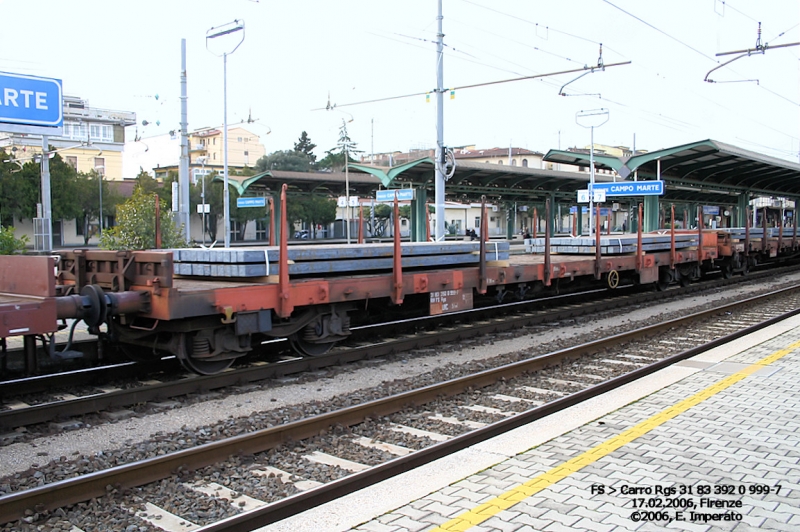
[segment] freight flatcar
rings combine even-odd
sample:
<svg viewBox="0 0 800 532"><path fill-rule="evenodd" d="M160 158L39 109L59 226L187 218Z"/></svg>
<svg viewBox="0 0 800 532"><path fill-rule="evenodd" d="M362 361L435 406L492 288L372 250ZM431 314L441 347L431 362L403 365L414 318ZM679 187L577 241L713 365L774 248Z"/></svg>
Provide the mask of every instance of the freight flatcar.
<svg viewBox="0 0 800 532"><path fill-rule="evenodd" d="M60 251L52 256L0 256L0 337L23 335L26 355L33 364L39 340L53 354L53 337L62 319L84 319L92 333L103 336L104 341L121 346L134 359L150 359L166 353L175 355L187 369L204 375L220 372L267 339L284 338L303 356L319 356L350 335L350 322L378 308L414 307L418 313L437 314L472 308L474 297L493 296L499 301L509 294L522 299L558 287L586 285L614 288L626 283L653 284L663 290L672 282L688 282L714 269L726 275L745 273L756 261L783 256L798 249L794 229L766 229L671 231L655 233L564 240L546 237L526 241L526 254L510 255L507 242L400 243L399 216L395 215L395 240L391 245L288 246L284 189L280 245L271 247L214 250L116 251L90 250ZM105 322L108 331L99 332Z"/></svg>

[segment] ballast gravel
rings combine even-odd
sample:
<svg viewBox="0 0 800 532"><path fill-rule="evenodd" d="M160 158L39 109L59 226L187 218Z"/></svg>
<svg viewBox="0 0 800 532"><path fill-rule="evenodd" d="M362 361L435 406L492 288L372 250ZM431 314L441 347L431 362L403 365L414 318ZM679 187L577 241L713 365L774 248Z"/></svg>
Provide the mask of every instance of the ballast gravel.
<svg viewBox="0 0 800 532"><path fill-rule="evenodd" d="M613 313L613 317L602 319L578 318L560 324L533 328L528 334L497 340L486 337L419 353L400 355L379 363L361 363L322 373L316 379L283 384L269 383L239 394L221 394L216 398L146 416L61 433L3 447L3 459L0 463L0 495L175 451L181 449L383 397L387 395L506 363L628 329L633 326L686 314L688 307L698 310L722 300L737 300L765 290L764 283L753 286L740 287ZM179 475L150 486L122 494L108 493L131 507L133 517L142 499L156 503L161 497L168 510L170 495L185 489L181 482L225 480L236 489L271 497L277 492L291 494L292 487L265 476L262 485L243 484L237 473L246 463L214 465L213 471ZM353 449L349 438L361 431L374 436L368 428L358 427L347 429L340 427L330 433L299 443L293 451L297 456L322 448L335 448L341 457L352 457L367 463L379 463L388 459L385 451ZM291 453L266 454L277 462L273 466L306 479L326 482L344 476L348 471L291 458ZM175 514L196 516L199 524L216 520L237 511L230 506L198 501L188 509L176 508ZM417 425L428 430L454 436L464 431L463 427L428 419L420 412ZM386 431L384 441L412 448L420 448L431 443L427 439ZM86 529L93 529L92 502L73 506L62 518L72 520L76 512L87 512ZM452 415L473 421L490 422L498 420L496 414L473 412L465 417L463 409ZM800 274L783 276L769 282L770 289L800 281ZM140 520L133 526L129 520L122 529L149 530L145 522ZM556 397L531 393L530 400L547 401ZM515 406L497 401L493 407L516 411ZM398 415L395 423L409 422ZM563 384L564 392L571 392L569 384Z"/></svg>

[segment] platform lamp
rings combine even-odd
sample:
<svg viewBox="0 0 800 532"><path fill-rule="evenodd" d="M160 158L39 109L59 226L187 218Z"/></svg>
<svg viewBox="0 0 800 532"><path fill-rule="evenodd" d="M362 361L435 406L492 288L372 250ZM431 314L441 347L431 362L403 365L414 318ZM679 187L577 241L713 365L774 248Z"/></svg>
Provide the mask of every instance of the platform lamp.
<svg viewBox="0 0 800 532"><path fill-rule="evenodd" d="M99 235L102 236L103 224L103 193L102 189L104 172L105 172L105 165L98 165L94 167L94 169L98 176L99 186ZM102 151L99 153L102 154Z"/></svg>
<svg viewBox="0 0 800 532"><path fill-rule="evenodd" d="M207 156L201 156L196 158L196 162L199 162L201 165L201 173L200 177L202 184L201 199L202 197L202 223L203 245L205 245L206 241L205 239L206 235L206 209L205 186L206 175L204 169L205 165L207 161Z"/></svg>
<svg viewBox="0 0 800 532"><path fill-rule="evenodd" d="M576 123L582 127L590 128L591 132L590 149L590 174L589 197L589 234L592 235L592 224L593 214L595 174L594 157L594 128L599 127L606 123L609 119L609 110L605 108L600 109L582 110L576 113Z"/></svg>
<svg viewBox="0 0 800 532"><path fill-rule="evenodd" d="M351 114L344 111L340 111L350 116L349 120L342 119L342 125L340 129L340 138L338 143L343 149L345 157L344 164L345 174L346 196L345 216L346 226L346 233L347 243L351 244L350 223L350 206L349 183L349 149L352 144L347 133L347 124L353 122L354 118Z"/></svg>
<svg viewBox="0 0 800 532"><path fill-rule="evenodd" d="M228 165L228 137L227 114L227 56L235 52L244 40L245 36L244 30L245 26L243 20L235 19L234 21L217 27L213 27L208 30L206 34L206 46L208 51L218 56L221 55L212 51L209 47L209 41L217 38L236 33L241 32L241 39L236 42L231 51L222 53L223 61L223 168L223 174L224 188L223 192L224 234L224 248L230 248L230 207Z"/></svg>

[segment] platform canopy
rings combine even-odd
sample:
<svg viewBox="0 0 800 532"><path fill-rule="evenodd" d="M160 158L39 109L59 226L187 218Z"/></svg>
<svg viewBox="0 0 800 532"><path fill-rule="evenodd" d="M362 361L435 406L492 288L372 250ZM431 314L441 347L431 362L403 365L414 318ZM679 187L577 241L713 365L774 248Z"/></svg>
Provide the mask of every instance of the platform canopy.
<svg viewBox="0 0 800 532"><path fill-rule="evenodd" d="M692 201L721 202L720 196L737 196L742 194L795 197L800 196L800 164L768 156L712 140L705 140L671 148L625 157L594 155L596 168L616 170L626 180L632 180L634 172L638 171L639 179L656 179L660 160L661 179L666 182L667 192L666 201ZM551 150L544 157L544 161L589 167L589 153Z"/></svg>
<svg viewBox="0 0 800 532"><path fill-rule="evenodd" d="M501 199L510 201L543 200L548 197L575 202L578 190L587 189L590 178L589 173L559 171L458 160L453 176L446 182L446 195L449 200L478 201L482 194L493 200ZM415 188L434 189L434 161L430 158L424 158L390 168L356 164L352 164L348 167L353 171L368 173L378 178L385 188ZM596 182L610 182L613 178L609 175L597 175Z"/></svg>
<svg viewBox="0 0 800 532"><path fill-rule="evenodd" d="M348 181L350 196L371 196L373 191L382 183L377 178L361 173L350 173L348 180L343 172L301 172L272 170L249 176L229 175L229 186L235 188L240 195L257 195L267 193L279 193L281 188L284 183L288 184L290 193L313 193L325 195L341 196L345 195ZM223 182L222 175L216 175L213 180Z"/></svg>

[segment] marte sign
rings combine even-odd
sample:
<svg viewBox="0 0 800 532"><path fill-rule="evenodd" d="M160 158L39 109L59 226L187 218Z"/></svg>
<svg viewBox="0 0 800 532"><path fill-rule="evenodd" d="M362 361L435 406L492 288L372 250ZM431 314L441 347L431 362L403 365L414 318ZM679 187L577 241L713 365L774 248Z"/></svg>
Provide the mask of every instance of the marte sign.
<svg viewBox="0 0 800 532"><path fill-rule="evenodd" d="M63 118L63 100L61 80L18 74L0 72L0 131L54 135L62 134Z"/></svg>

